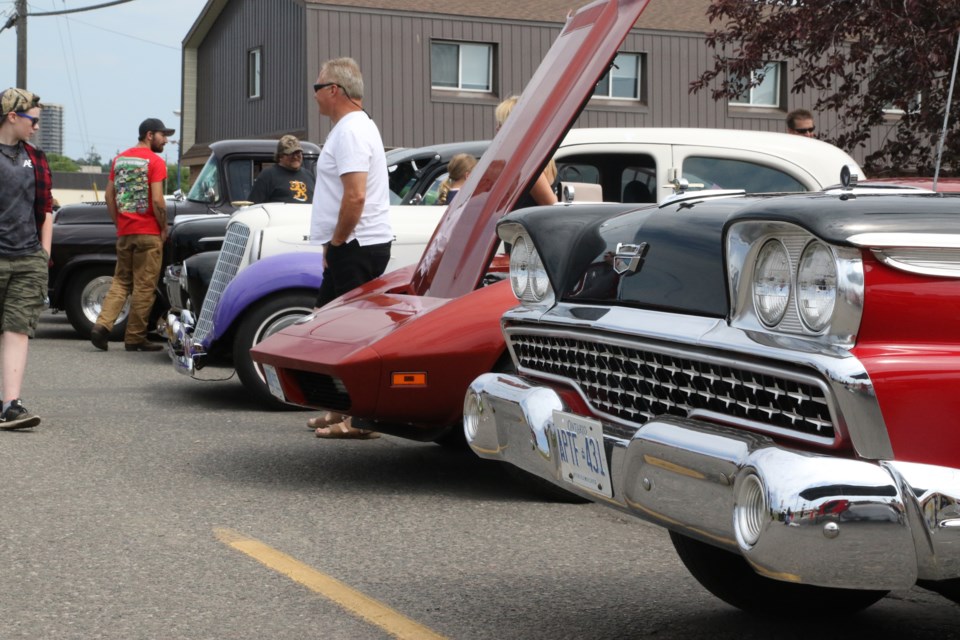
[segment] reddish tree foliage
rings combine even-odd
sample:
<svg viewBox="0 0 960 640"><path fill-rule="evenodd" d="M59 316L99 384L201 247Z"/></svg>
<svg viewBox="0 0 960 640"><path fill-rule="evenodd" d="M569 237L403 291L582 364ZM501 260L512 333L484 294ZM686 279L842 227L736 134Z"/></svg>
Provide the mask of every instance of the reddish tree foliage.
<svg viewBox="0 0 960 640"><path fill-rule="evenodd" d="M924 175L932 176L960 29L960 2L953 0L712 0L706 15L721 28L707 33L707 43L713 50L714 67L690 85L691 93L709 89L714 99L730 99L744 88L733 79L746 77L769 61L789 61L794 71L791 93L812 90L817 97L815 111L836 111L840 125L822 138L850 152L870 137L872 127L892 122L883 109L897 108L905 111L880 148L865 158L869 174L894 173L911 167ZM960 174L960 78L954 88L947 139L943 148L944 169Z"/></svg>

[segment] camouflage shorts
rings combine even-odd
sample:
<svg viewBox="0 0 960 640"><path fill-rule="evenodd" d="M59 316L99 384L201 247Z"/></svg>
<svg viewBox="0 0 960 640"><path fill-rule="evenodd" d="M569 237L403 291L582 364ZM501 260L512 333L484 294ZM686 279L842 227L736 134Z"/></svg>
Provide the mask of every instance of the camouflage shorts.
<svg viewBox="0 0 960 640"><path fill-rule="evenodd" d="M0 331L24 334L33 337L41 314L46 305L48 282L48 255L42 249L29 255L10 257L0 256Z"/></svg>

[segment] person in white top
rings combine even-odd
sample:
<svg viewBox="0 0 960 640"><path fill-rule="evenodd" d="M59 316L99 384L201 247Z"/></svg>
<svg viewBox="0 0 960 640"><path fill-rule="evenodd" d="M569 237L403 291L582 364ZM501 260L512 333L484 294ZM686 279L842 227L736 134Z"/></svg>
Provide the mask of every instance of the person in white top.
<svg viewBox="0 0 960 640"><path fill-rule="evenodd" d="M333 124L318 159L311 220L311 241L324 245L323 278L316 305L320 307L349 291L381 275L388 264L393 235L390 219L389 184L385 152L380 132L371 118L362 108L363 80L358 64L352 58L337 58L324 63L313 88L320 113L330 118ZM374 438L380 434L353 428L345 416L330 413L307 422L319 438Z"/></svg>

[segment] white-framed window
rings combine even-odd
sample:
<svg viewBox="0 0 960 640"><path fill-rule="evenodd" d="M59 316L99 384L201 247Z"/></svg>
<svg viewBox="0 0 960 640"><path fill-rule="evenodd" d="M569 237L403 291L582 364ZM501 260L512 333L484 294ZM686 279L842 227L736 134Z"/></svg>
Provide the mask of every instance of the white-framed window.
<svg viewBox="0 0 960 640"><path fill-rule="evenodd" d="M443 89L464 91L493 92L493 45L478 43L461 43L445 41L436 41L431 43L431 85L433 89Z"/></svg>
<svg viewBox="0 0 960 640"><path fill-rule="evenodd" d="M901 116L907 113L915 114L920 111L922 95L918 92L909 103L906 111L900 108L894 106L892 102L885 104L883 110L884 114L895 116Z"/></svg>
<svg viewBox="0 0 960 640"><path fill-rule="evenodd" d="M749 83L760 81L757 85L745 89L736 97L729 102L735 105L765 107L779 107L781 92L781 62L767 62L763 68L750 73ZM733 77L732 82L738 82L739 78ZM745 86L748 81L742 81Z"/></svg>
<svg viewBox="0 0 960 640"><path fill-rule="evenodd" d="M248 51L247 62L248 98L254 99L262 97L262 47L258 47Z"/></svg>
<svg viewBox="0 0 960 640"><path fill-rule="evenodd" d="M593 93L593 98L637 100L641 100L642 64L642 55L635 53L619 53L614 60L613 65L597 84Z"/></svg>

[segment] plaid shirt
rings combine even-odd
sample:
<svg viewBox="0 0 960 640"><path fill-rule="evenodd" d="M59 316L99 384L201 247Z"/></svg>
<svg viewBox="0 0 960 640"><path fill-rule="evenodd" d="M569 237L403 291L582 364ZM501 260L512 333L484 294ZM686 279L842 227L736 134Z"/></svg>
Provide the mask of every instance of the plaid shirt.
<svg viewBox="0 0 960 640"><path fill-rule="evenodd" d="M34 211L38 237L47 213L52 212L52 185L51 172L45 154L40 150L29 144L23 144L33 166L35 175L35 190Z"/></svg>

